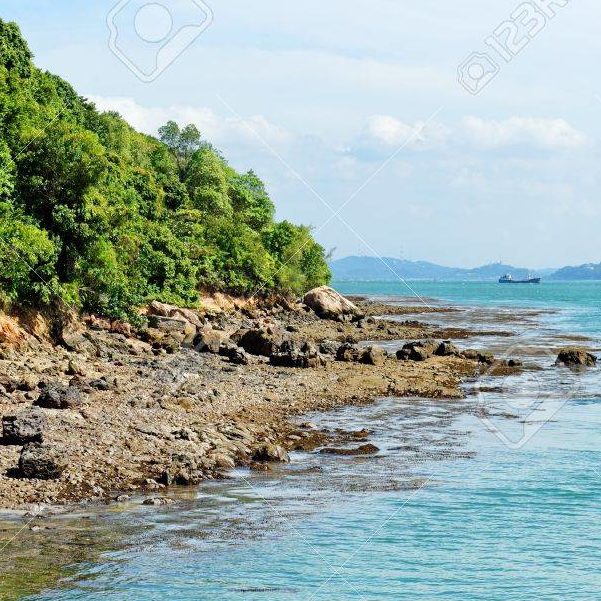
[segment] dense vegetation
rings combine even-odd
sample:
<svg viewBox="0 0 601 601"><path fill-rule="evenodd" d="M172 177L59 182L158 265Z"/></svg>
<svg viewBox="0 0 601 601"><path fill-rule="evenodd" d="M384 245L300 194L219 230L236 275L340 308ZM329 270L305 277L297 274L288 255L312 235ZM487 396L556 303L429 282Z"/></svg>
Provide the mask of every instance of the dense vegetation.
<svg viewBox="0 0 601 601"><path fill-rule="evenodd" d="M261 180L252 172L238 174L212 146L203 140L194 125L181 129L173 121L161 128L158 139L135 132L116 112L98 113L93 104L79 96L67 82L34 66L31 53L16 24L0 21L0 257L0 302L38 305L49 304L59 298L82 309L120 318L132 318L136 308L151 299L194 306L200 290L222 290L240 294L277 291L297 293L328 281L330 276L322 247L314 241L308 228L274 220L274 206Z"/></svg>

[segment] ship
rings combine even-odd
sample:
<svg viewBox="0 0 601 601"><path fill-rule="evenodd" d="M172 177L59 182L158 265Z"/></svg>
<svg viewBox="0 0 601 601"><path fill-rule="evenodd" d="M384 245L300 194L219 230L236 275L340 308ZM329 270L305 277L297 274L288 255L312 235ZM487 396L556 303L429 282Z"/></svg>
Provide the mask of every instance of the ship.
<svg viewBox="0 0 601 601"><path fill-rule="evenodd" d="M516 284L516 283L521 284L540 284L542 278L538 277L533 277L529 276L528 278L524 279L513 279L512 274L507 274L498 279L499 283L503 284L507 283Z"/></svg>

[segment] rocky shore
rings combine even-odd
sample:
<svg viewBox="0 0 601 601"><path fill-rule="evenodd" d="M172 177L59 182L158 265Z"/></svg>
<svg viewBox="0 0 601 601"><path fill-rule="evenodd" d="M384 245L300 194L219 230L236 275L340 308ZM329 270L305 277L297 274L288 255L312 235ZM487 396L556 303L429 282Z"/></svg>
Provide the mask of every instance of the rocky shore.
<svg viewBox="0 0 601 601"><path fill-rule="evenodd" d="M519 365L497 364L492 356L474 351L459 352L449 339L469 337L468 330L442 331L415 318L416 314L447 310L382 304L359 298L349 300L326 288L310 292L301 303L278 299L251 302L216 296L204 299L202 312L155 303L147 311L148 327L138 331L123 323L113 323L91 316L81 319L73 315L52 321L39 314L0 315L0 415L4 434L0 442L0 508L29 508L34 504L67 504L80 501L115 501L140 492L148 495L148 503L168 502L168 488L220 477L236 465L267 471L271 462L287 462L289 450L300 449L336 454L340 443L356 442L356 447L339 452L363 454L374 452L366 432L326 432L302 421L302 413L370 401L381 396L413 396L445 399L462 397L460 382L484 368L519 369ZM391 355L375 344L379 341L398 341L398 352ZM414 317L402 322L402 314Z"/></svg>

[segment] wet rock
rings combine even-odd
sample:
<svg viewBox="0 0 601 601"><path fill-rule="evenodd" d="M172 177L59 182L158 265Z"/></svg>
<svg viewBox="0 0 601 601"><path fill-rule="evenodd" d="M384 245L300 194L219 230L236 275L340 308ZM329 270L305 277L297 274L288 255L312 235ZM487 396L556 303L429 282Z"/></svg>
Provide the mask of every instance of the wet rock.
<svg viewBox="0 0 601 601"><path fill-rule="evenodd" d="M345 316L355 317L360 315L360 311L356 306L333 289L325 286L314 289L305 294L303 300L304 304L311 308L319 317L326 319L340 319Z"/></svg>
<svg viewBox="0 0 601 601"><path fill-rule="evenodd" d="M444 341L440 343L440 344L436 350L435 349L434 355L442 357L459 356L460 352L458 348L453 344L449 341Z"/></svg>
<svg viewBox="0 0 601 601"><path fill-rule="evenodd" d="M301 343L293 341L284 341L270 357L270 363L275 366L283 367L302 368L316 368L325 365L325 361L320 355L316 346L309 342L305 342Z"/></svg>
<svg viewBox="0 0 601 601"><path fill-rule="evenodd" d="M271 443L267 443L256 450L253 455L252 459L256 462L283 462L287 463L291 461L287 451L280 445Z"/></svg>
<svg viewBox="0 0 601 601"><path fill-rule="evenodd" d="M369 443L352 449L338 448L325 448L320 450L320 454L328 454L346 456L350 456L371 455L375 454L380 451L378 447Z"/></svg>
<svg viewBox="0 0 601 601"><path fill-rule="evenodd" d="M149 498L143 501L142 505L149 506L164 506L172 504L175 502L173 499L165 497L155 497Z"/></svg>
<svg viewBox="0 0 601 601"><path fill-rule="evenodd" d="M41 443L29 443L22 449L19 461L19 472L21 477L29 479L52 480L60 478L67 466L67 453L65 448L55 445Z"/></svg>
<svg viewBox="0 0 601 601"><path fill-rule="evenodd" d="M251 354L270 357L284 341L283 333L277 328L267 327L269 328L255 328L245 331L242 335L238 344L246 351Z"/></svg>
<svg viewBox="0 0 601 601"><path fill-rule="evenodd" d="M203 473L195 457L184 453L172 455L171 462L168 468L164 470L160 478L160 483L168 486L175 485L191 485L200 483L203 478Z"/></svg>
<svg viewBox="0 0 601 601"><path fill-rule="evenodd" d="M494 355L490 353L481 352L473 349L469 349L460 353L460 356L466 359L478 362L479 363L488 365L492 365L495 361Z"/></svg>
<svg viewBox="0 0 601 601"><path fill-rule="evenodd" d="M597 357L593 355L583 348L573 347L568 347L560 350L556 361L556 365L563 365L569 367L592 367L596 365Z"/></svg>
<svg viewBox="0 0 601 601"><path fill-rule="evenodd" d="M75 409L81 407L85 399L84 395L78 388L74 387L51 386L42 391L38 398L34 403L35 406L52 409Z"/></svg>
<svg viewBox="0 0 601 601"><path fill-rule="evenodd" d="M377 366L382 365L386 359L386 355L383 349L379 347L375 346L370 346L361 350L359 357L359 362L370 365Z"/></svg>
<svg viewBox="0 0 601 601"><path fill-rule="evenodd" d="M227 334L220 330L205 328L196 335L193 342L194 349L202 353L212 353L216 354L220 352L221 347L227 339Z"/></svg>
<svg viewBox="0 0 601 601"><path fill-rule="evenodd" d="M5 416L2 418L3 434L3 443L10 445L23 445L34 442L42 443L43 439L43 431L47 424L45 416L41 412L31 411L14 416Z"/></svg>
<svg viewBox="0 0 601 601"><path fill-rule="evenodd" d="M397 359L407 361L415 361L419 362L424 361L432 357L440 345L437 341L429 340L425 340L423 341L418 341L407 343L396 353Z"/></svg>

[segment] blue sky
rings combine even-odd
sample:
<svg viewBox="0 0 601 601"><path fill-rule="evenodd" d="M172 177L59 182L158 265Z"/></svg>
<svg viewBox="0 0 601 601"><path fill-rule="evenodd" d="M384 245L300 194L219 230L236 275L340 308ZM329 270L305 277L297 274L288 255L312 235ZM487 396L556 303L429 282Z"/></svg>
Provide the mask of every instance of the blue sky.
<svg viewBox="0 0 601 601"><path fill-rule="evenodd" d="M338 257L361 253L429 260L449 265L473 266L498 260L534 267L600 262L601 190L600 182L601 90L598 72L600 5L592 0L538 0L539 13L532 12L533 4L502 0L486 3L480 1L306 0L302 3L270 0L207 0L214 18L203 32L199 0L134 0L130 2L98 1L2 0L1 18L18 21L35 52L37 64L66 78L103 109L116 108L137 127L151 133L168 118L195 123L238 169L254 169L266 180L281 217L314 225L317 238ZM160 47L176 48L183 30L200 33L152 82L144 82L111 51L107 21L112 9L118 49L139 70L150 73ZM467 58L465 85L479 87L488 77L477 68L496 75L474 96L458 83L456 70ZM148 43L139 37L163 36L171 28L163 42ZM497 50L484 42L496 30ZM502 57L508 46L516 54L509 63Z"/></svg>

